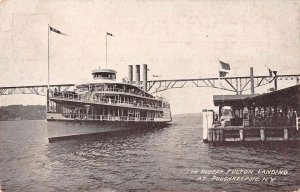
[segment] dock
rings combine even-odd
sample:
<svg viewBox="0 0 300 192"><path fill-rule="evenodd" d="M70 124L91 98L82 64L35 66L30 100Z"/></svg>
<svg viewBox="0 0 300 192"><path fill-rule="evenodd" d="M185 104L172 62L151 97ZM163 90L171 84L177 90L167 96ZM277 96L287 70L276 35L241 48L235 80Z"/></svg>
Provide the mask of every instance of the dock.
<svg viewBox="0 0 300 192"><path fill-rule="evenodd" d="M290 87L259 95L214 95L214 104L219 107L219 113L215 113L213 110L203 109L203 141L207 143L237 142L258 141L300 141L300 90L300 85Z"/></svg>

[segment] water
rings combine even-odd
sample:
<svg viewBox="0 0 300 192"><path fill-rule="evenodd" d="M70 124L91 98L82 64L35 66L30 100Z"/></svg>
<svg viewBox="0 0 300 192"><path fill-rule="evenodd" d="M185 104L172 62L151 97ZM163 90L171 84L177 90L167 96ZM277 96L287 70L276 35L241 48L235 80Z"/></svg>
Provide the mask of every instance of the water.
<svg viewBox="0 0 300 192"><path fill-rule="evenodd" d="M263 144L259 143L248 145L227 145L215 146L202 143L201 119L199 115L186 115L184 116L175 116L171 126L163 129L157 129L149 131L143 130L131 132L120 132L112 134L107 134L87 139L63 141L52 143L47 143L46 121L12 121L0 122L0 182L3 191L142 191L292 191L300 188L300 143L293 143L285 144L281 143ZM227 182L211 181L212 175L187 174L187 169L194 170L209 169L207 170L249 169L253 170L266 169L287 170L289 174L282 176L272 176L277 179L272 183L259 181L260 182L235 181ZM207 176L209 180L202 181L196 180L200 176ZM263 176L257 174L251 176Z"/></svg>

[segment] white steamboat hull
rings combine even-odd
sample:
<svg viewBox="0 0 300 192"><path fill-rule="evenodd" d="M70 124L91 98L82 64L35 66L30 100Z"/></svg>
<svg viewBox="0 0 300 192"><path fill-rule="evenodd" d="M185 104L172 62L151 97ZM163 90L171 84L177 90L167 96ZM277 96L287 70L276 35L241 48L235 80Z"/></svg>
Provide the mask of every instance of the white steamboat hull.
<svg viewBox="0 0 300 192"><path fill-rule="evenodd" d="M168 121L151 122L131 121L110 121L88 120L83 120L63 119L47 118L47 124L48 138L49 142L66 139L73 137L84 136L100 133L110 132L117 131L124 131L132 129L147 128L151 129L154 128L165 127Z"/></svg>

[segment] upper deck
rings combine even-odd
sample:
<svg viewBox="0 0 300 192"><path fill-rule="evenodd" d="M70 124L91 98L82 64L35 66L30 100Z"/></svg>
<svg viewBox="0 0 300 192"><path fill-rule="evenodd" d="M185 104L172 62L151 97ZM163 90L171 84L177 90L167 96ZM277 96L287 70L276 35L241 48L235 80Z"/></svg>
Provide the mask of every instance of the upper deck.
<svg viewBox="0 0 300 192"><path fill-rule="evenodd" d="M136 85L128 82L116 82L116 71L109 69L97 69L92 71L93 80L94 81L77 85L75 91L61 92L54 92L53 97L49 100L60 103L64 103L75 106L88 104L91 105L98 105L117 107L121 107L139 109L154 111L161 111L164 109L170 110L170 106L168 102L164 99L159 97L155 97L147 92Z"/></svg>
<svg viewBox="0 0 300 192"><path fill-rule="evenodd" d="M87 92L92 92L108 94L123 94L135 96L151 98L155 100L162 100L162 98L156 98L152 95L148 93L144 90L138 85L128 81L123 80L123 82L117 82L116 79L116 73L118 73L114 70L108 69L100 69L100 68L92 71L93 80L90 82L77 85L76 88L75 92L78 94L84 94Z"/></svg>

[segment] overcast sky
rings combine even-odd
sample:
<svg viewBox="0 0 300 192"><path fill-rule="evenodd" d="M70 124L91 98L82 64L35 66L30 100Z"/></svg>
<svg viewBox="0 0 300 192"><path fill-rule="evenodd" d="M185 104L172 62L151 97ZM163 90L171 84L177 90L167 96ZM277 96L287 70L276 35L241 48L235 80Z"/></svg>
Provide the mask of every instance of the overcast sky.
<svg viewBox="0 0 300 192"><path fill-rule="evenodd" d="M115 36L108 39L108 67L117 70L119 79L127 75L127 64L142 64L146 63L151 70L150 75L159 75L161 79L217 77L219 65L218 59L230 63L231 69L229 76L249 75L249 68L253 65L255 75L268 75L268 71L265 65L281 74L299 74L300 70L300 20L300 1L292 0L288 1L270 0L261 1L239 0L226 1L218 0L186 1L180 0L170 1L164 0L118 1L74 0L29 0L25 1L9 0L0 0L0 86L34 85L47 83L47 30L48 24L70 36L62 36L54 33L50 33L50 43L51 83L78 83L89 80L91 70L100 67L105 68L105 36L107 31ZM212 95L220 93L217 89L205 88L187 88L166 91L162 93L170 101L173 114L199 112L204 108L212 107ZM21 103L26 104L45 104L45 98L40 96L0 96L0 105L5 105ZM266 91L270 86L265 86L262 91ZM221 92L227 94L233 94L229 92Z"/></svg>

